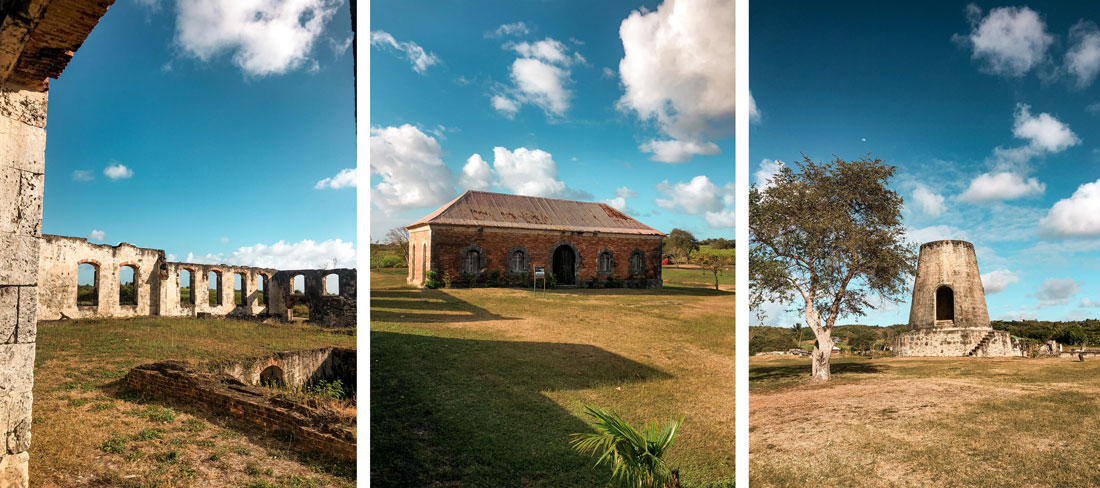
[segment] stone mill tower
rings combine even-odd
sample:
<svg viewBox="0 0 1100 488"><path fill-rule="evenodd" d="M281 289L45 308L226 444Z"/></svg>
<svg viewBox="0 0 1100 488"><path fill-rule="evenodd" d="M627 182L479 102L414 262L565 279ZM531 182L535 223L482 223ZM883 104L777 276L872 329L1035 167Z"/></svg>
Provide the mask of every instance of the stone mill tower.
<svg viewBox="0 0 1100 488"><path fill-rule="evenodd" d="M894 352L899 356L1019 356L1023 351L1015 348L1008 332L995 330L991 327L974 246L969 242L957 240L942 240L922 244L920 249L911 305L908 333L897 336L894 343Z"/></svg>
<svg viewBox="0 0 1100 488"><path fill-rule="evenodd" d="M969 242L957 240L942 240L922 244L920 249L911 305L909 324L910 330L924 329L991 328L974 246Z"/></svg>

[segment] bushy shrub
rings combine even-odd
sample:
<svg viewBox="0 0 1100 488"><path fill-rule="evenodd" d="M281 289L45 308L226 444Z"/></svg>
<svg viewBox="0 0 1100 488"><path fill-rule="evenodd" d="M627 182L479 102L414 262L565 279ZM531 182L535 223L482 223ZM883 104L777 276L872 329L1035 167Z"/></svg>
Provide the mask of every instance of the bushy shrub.
<svg viewBox="0 0 1100 488"><path fill-rule="evenodd" d="M498 269L492 269L489 274L489 282L494 286L501 286L501 271Z"/></svg>
<svg viewBox="0 0 1100 488"><path fill-rule="evenodd" d="M607 276L605 283L605 288L621 288L623 283L612 276Z"/></svg>
<svg viewBox="0 0 1100 488"><path fill-rule="evenodd" d="M452 287L453 279L449 273L444 273L444 275L442 279L444 286L444 287L448 288Z"/></svg>
<svg viewBox="0 0 1100 488"><path fill-rule="evenodd" d="M398 257L394 256L384 256L381 261L381 267L386 268L394 268L403 266L404 264L403 260Z"/></svg>

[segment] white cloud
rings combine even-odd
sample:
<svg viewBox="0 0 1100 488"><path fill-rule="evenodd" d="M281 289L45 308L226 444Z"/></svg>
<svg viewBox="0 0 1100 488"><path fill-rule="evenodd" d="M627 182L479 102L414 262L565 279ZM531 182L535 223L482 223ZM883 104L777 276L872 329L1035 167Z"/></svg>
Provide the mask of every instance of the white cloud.
<svg viewBox="0 0 1100 488"><path fill-rule="evenodd" d="M756 103L750 89L749 96L749 120L750 124L759 124L761 121L761 114Z"/></svg>
<svg viewBox="0 0 1100 488"><path fill-rule="evenodd" d="M354 37L353 35L349 35L345 40L339 41L334 38L329 37L330 46L336 56L340 56L347 52L347 51L353 43Z"/></svg>
<svg viewBox="0 0 1100 488"><path fill-rule="evenodd" d="M494 95L491 99L491 101L493 108L510 119L519 111L521 105L517 101L502 95Z"/></svg>
<svg viewBox="0 0 1100 488"><path fill-rule="evenodd" d="M655 200L656 204L663 208L691 215L703 214L708 212L715 213L722 212L727 205L732 205L734 189L732 183L720 188L710 181L706 175L699 175L686 182L671 184L666 180L657 185L656 189L668 198Z"/></svg>
<svg viewBox="0 0 1100 488"><path fill-rule="evenodd" d="M406 124L399 127L370 128L370 165L372 173L381 175L382 179L370 192L371 202L378 208L388 213L396 210L438 206L454 198L454 176L441 159L442 150L438 142L412 125Z"/></svg>
<svg viewBox="0 0 1100 488"><path fill-rule="evenodd" d="M333 268L333 260L336 259L335 268L354 268L356 264L356 254L354 243L335 239L318 242L308 239L295 243L288 243L281 241L271 245L259 244L239 248L229 255L223 253L198 255L189 252L184 262L200 264L222 264L271 268L283 270L306 269L326 269Z"/></svg>
<svg viewBox="0 0 1100 488"><path fill-rule="evenodd" d="M636 198L639 194L635 191L630 189L624 186L625 187L620 187L616 189L616 197L621 198Z"/></svg>
<svg viewBox="0 0 1100 488"><path fill-rule="evenodd" d="M339 189L344 188L357 187L358 176L357 175L357 168L348 168L342 170L335 176L322 179L315 184L315 189Z"/></svg>
<svg viewBox="0 0 1100 488"><path fill-rule="evenodd" d="M713 228L733 228L735 225L736 215L733 209L724 209L718 212L707 212L704 214L704 218L708 225Z"/></svg>
<svg viewBox="0 0 1100 488"><path fill-rule="evenodd" d="M104 169L104 173L109 179L114 180L131 178L133 174L132 170L121 163L114 162L114 164L110 164Z"/></svg>
<svg viewBox="0 0 1100 488"><path fill-rule="evenodd" d="M548 115L563 116L569 107L572 94L566 86L571 80L569 70L556 66L535 58L518 58L512 63L510 75L518 92L518 99L523 102L532 103L543 109Z"/></svg>
<svg viewBox="0 0 1100 488"><path fill-rule="evenodd" d="M1047 278L1041 285L1034 295L1040 302L1039 306L1043 307L1068 304L1069 298L1080 292L1080 284L1071 278Z"/></svg>
<svg viewBox="0 0 1100 488"><path fill-rule="evenodd" d="M1079 186L1070 198L1059 200L1040 221L1040 231L1044 236L1061 238L1072 237L1091 237L1100 236L1100 180Z"/></svg>
<svg viewBox="0 0 1100 488"><path fill-rule="evenodd" d="M1081 307L1092 308L1096 308L1100 307L1100 299L1095 300L1084 297L1080 304Z"/></svg>
<svg viewBox="0 0 1100 488"><path fill-rule="evenodd" d="M731 132L735 102L735 63L729 61L735 58L734 31L730 28L734 23L735 8L732 0L667 0L654 11L642 9L633 12L621 23L619 32L625 52L618 69L625 92L618 102L619 109L635 112L640 119L655 120L661 132L676 140L695 143L705 148L707 138L716 133L723 135ZM680 153L688 158L696 153ZM669 148L659 145L648 148Z"/></svg>
<svg viewBox="0 0 1100 488"><path fill-rule="evenodd" d="M94 180L94 176L90 170L74 170L72 174L72 180L84 182Z"/></svg>
<svg viewBox="0 0 1100 488"><path fill-rule="evenodd" d="M938 225L926 227L906 230L906 239L918 245L929 242L944 240L968 240L967 233L961 229L947 225Z"/></svg>
<svg viewBox="0 0 1100 488"><path fill-rule="evenodd" d="M986 296L987 295L995 294L1005 290L1010 284L1019 282L1019 278L1012 272L1008 270L1001 269L981 274L981 278Z"/></svg>
<svg viewBox="0 0 1100 488"><path fill-rule="evenodd" d="M1013 133L1015 137L1028 140L1030 146L1051 153L1058 153L1081 142L1075 133L1065 124L1047 113L1041 113L1037 116L1032 116L1030 112L1030 106L1025 104L1018 104L1014 117Z"/></svg>
<svg viewBox="0 0 1100 488"><path fill-rule="evenodd" d="M550 153L537 149L531 150L521 147L511 151L503 147L495 147L492 167L497 179L496 184L514 194L531 196L589 200L593 197L586 192L570 188L563 182L557 179L558 168Z"/></svg>
<svg viewBox="0 0 1100 488"><path fill-rule="evenodd" d="M1027 7L1001 7L990 10L987 16L981 18L981 9L971 3L967 8L967 14L971 24L971 33L965 37L957 35L953 38L972 49L972 59L979 62L983 71L993 74L1014 77L1022 76L1042 63L1047 57L1047 50L1054 40L1053 36L1046 32L1046 27L1038 13Z"/></svg>
<svg viewBox="0 0 1100 488"><path fill-rule="evenodd" d="M504 47L512 50L523 57L530 58L540 59L549 63L565 65L571 64L577 59L568 53L569 49L562 43L552 38L547 37L546 39L532 43L527 42L511 43L507 43Z"/></svg>
<svg viewBox="0 0 1100 488"><path fill-rule="evenodd" d="M785 165L785 163L779 160L773 160L765 158L762 161L759 169L753 173L754 177L754 183L761 192L770 187L774 178Z"/></svg>
<svg viewBox="0 0 1100 488"><path fill-rule="evenodd" d="M469 157L461 172L459 179L459 186L466 189L473 190L486 190L490 189L493 181L491 170L489 165L479 154L475 154Z"/></svg>
<svg viewBox="0 0 1100 488"><path fill-rule="evenodd" d="M1034 178L1029 178L1025 181L1023 177L1017 173L1003 172L996 173L984 173L973 180L967 189L959 198L964 201L975 203L985 203L1000 200L1009 200L1041 194L1045 191L1045 185Z"/></svg>
<svg viewBox="0 0 1100 488"><path fill-rule="evenodd" d="M439 58L433 53L425 51L421 46L411 41L399 42L390 34L384 31L379 30L370 32L370 41L372 46L389 49L395 52L403 54L408 61L412 64L412 69L421 75L425 74L428 68L440 62Z"/></svg>
<svg viewBox="0 0 1100 488"><path fill-rule="evenodd" d="M616 71L611 68L606 66L602 68L602 77L607 79L611 79L616 77L617 76Z"/></svg>
<svg viewBox="0 0 1100 488"><path fill-rule="evenodd" d="M511 35L527 35L530 31L525 22L520 21L514 23L504 24L500 25L495 31L487 32L485 35L486 38L498 38Z"/></svg>
<svg viewBox="0 0 1100 488"><path fill-rule="evenodd" d="M928 189L924 184L918 184L913 192L913 198L923 213L929 216L935 217L941 215L945 209L944 203L945 199L942 195L937 194Z"/></svg>
<svg viewBox="0 0 1100 488"><path fill-rule="evenodd" d="M651 140L640 145L639 150L653 154L649 159L666 163L682 163L690 161L694 155L714 155L722 153L718 145L712 142L703 142L673 140Z"/></svg>
<svg viewBox="0 0 1100 488"><path fill-rule="evenodd" d="M1100 71L1100 31L1094 22L1081 20L1071 28L1069 38L1071 44L1065 55L1065 69L1076 78L1076 86L1081 89L1090 85Z"/></svg>
<svg viewBox="0 0 1100 488"><path fill-rule="evenodd" d="M94 229L88 233L86 237L89 240L99 241L102 242L105 238L105 231Z"/></svg>
<svg viewBox="0 0 1100 488"><path fill-rule="evenodd" d="M289 1L267 0L182 0L177 2L178 10L175 41L187 54L204 62L224 53L231 53L233 62L247 75L259 77L284 73L302 66L308 58L314 42L321 34L327 21L338 11L341 2L337 0L305 0Z"/></svg>

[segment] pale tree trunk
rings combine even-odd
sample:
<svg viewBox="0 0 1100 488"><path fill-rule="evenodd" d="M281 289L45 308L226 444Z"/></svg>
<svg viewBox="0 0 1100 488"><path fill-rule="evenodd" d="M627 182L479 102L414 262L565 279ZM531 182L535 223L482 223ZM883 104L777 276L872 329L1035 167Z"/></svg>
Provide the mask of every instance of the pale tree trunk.
<svg viewBox="0 0 1100 488"><path fill-rule="evenodd" d="M834 343L831 338L831 329L823 326L820 321L819 312L813 309L811 304L807 304L806 311L806 318L807 324L815 334L815 342L814 349L812 353L812 377L814 381L821 382L827 381L831 378L830 361L832 348Z"/></svg>

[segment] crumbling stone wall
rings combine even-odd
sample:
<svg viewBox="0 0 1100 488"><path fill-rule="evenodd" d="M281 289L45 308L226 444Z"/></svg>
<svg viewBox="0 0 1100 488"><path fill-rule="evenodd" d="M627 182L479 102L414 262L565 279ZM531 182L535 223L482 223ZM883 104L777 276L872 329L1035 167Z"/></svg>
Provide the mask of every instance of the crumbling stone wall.
<svg viewBox="0 0 1100 488"><path fill-rule="evenodd" d="M272 281L279 271L275 269L224 265L214 265L173 262L168 262L163 265L161 276L164 292L160 298L163 316L198 316L202 314L242 317L253 316L284 316L286 312L285 304L272 289ZM211 305L209 301L209 290L214 288L209 276L212 271L220 273L222 282L221 293L221 303ZM180 298L182 270L189 270L192 281L191 288L192 300L184 303ZM235 273L243 274L242 287L244 298L244 305L235 305ZM260 277L264 277L264 293L267 297L267 306L262 302L259 290Z"/></svg>
<svg viewBox="0 0 1100 488"><path fill-rule="evenodd" d="M545 267L549 274L553 268L553 253L558 246L570 246L576 253L575 281L579 284L593 278L604 280L609 276L624 281L632 279L629 267L630 256L636 249L644 254L646 286L652 288L662 287L661 270L662 236L585 232L551 231L446 225L435 224L419 228L410 233L410 264L426 262L428 270L435 270L441 278L446 273L456 280L464 274L463 263L466 250L475 247L483 251L480 275L487 275L494 269L500 271L502 278L509 277L509 258L515 249L521 248L527 252L527 274L532 275L536 267ZM597 261L599 252L610 251L613 257L612 273L597 273ZM409 284L423 286L424 273L419 270L410 270Z"/></svg>
<svg viewBox="0 0 1100 488"><path fill-rule="evenodd" d="M356 327L357 275L355 269L340 268L327 270L306 269L302 270L281 270L272 277L272 290L273 298L278 297L282 307L271 315L281 314L286 320L294 319L292 308L300 302L309 306L309 322L328 327ZM338 282L338 295L326 295L326 278L330 275L336 275ZM292 280L300 274L304 279L304 291L299 295L294 294Z"/></svg>
<svg viewBox="0 0 1100 488"><path fill-rule="evenodd" d="M330 416L310 407L277 398L275 392L264 388L247 385L229 376L199 372L181 363L164 362L140 366L130 371L124 381L129 388L158 397L167 398L190 408L205 409L219 415L229 415L241 421L250 423L270 432L281 432L291 437L295 448L304 451L317 451L341 460L354 461L356 454L356 439L354 427L332 422Z"/></svg>
<svg viewBox="0 0 1100 488"><path fill-rule="evenodd" d="M278 352L270 356L249 360L237 361L214 366L214 372L228 375L246 384L261 385L261 373L271 366L279 368L283 375L283 379L287 387L300 387L311 381L340 379L347 386L355 387L356 363L355 350L346 348L334 348L330 347L310 350Z"/></svg>
<svg viewBox="0 0 1100 488"><path fill-rule="evenodd" d="M127 243L121 243L116 246L91 244L84 238L44 235L40 256L39 320L55 320L63 318L108 317L125 317L159 315L160 295L159 271L164 259L164 252L159 250L139 248ZM97 304L93 306L77 306L78 265L89 262L97 268L96 278L98 295ZM134 289L136 296L136 306L124 306L120 304L119 288L122 266L134 267Z"/></svg>

